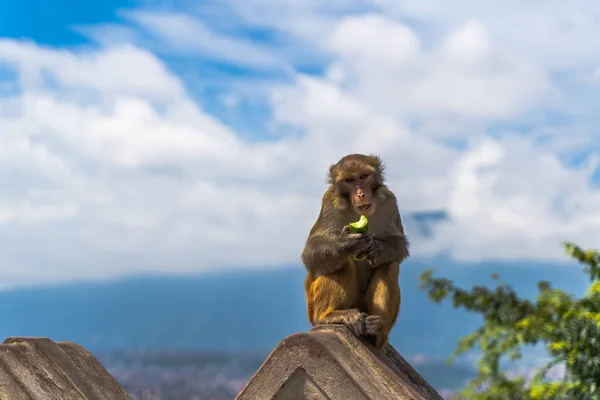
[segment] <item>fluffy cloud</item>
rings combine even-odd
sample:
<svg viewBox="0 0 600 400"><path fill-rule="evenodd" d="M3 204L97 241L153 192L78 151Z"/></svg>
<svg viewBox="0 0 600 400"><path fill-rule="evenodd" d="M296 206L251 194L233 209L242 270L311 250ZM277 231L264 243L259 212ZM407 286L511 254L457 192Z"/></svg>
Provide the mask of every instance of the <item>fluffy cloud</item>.
<svg viewBox="0 0 600 400"><path fill-rule="evenodd" d="M224 61L238 63L244 65L266 67L281 67L282 60L278 59L274 54L247 40L238 38L231 38L213 31L203 21L178 13L170 14L138 11L123 14L130 20L140 25L162 40L171 48L188 54L195 53L212 56L216 59Z"/></svg>
<svg viewBox="0 0 600 400"><path fill-rule="evenodd" d="M436 226L432 238L419 238L407 217L416 257L443 251L460 260L499 259L533 259L561 257L560 240L573 240L590 247L600 232L600 192L591 180L597 169L592 158L586 163L571 163L595 152L594 114L584 112L597 101L581 98L577 124L569 114L561 126L553 125L547 116L576 95L572 81L555 80L556 67L574 77L597 61L565 47L565 56L580 55L576 62L558 64L558 56L526 51L525 43L516 43L486 13L450 14L440 35L402 23L397 10L384 2L363 2L364 11L345 2L324 11L314 2L295 3L255 14L240 2L229 1L242 23L266 27L298 47L294 54L277 45L262 47L221 31L215 48L216 27L191 17L162 16L147 10L127 15L143 28L127 26L127 39L133 29L148 29L165 41L195 28L207 33L188 40L182 50L257 68L272 69L274 65L290 72L290 79L266 78L259 86L252 77L237 76L222 94L233 112L244 112L240 105L257 98L267 103L271 117L266 125L276 136L249 140L203 108L185 81L148 46L112 40L96 48L66 50L41 47L34 43L4 39L0 41L0 66L13 72L0 87L0 206L1 263L5 285L82 278L97 278L152 271L184 272L235 267L271 267L298 263L301 246L318 211L327 165L348 152L377 152L386 160L390 184L398 196L403 212L446 209L451 219ZM301 54L312 54L323 64L323 74L309 75L290 68ZM437 21L443 17L424 6L407 10L425 21ZM310 24L300 24L291 11L303 11L299 15L320 15ZM574 31L586 34L590 28L574 16ZM546 31L560 40L561 29ZM292 18L284 23L280 19L282 13Z"/></svg>
<svg viewBox="0 0 600 400"><path fill-rule="evenodd" d="M600 13L600 9L597 4L590 0L577 0L569 3L558 0L536 0L525 3L515 0L499 3L491 1L461 0L443 5L433 0L419 1L404 0L400 1L386 0L372 0L386 13L397 17L404 16L418 21L431 29L437 29L442 31L463 25L467 21L478 21L487 26L493 38L504 48L509 48L523 57L532 59L548 68L583 68L598 63L598 57L589 50L597 47L600 43L598 34L600 29L595 21Z"/></svg>
<svg viewBox="0 0 600 400"><path fill-rule="evenodd" d="M410 28L380 15L347 17L335 27L329 44L333 52L340 55L339 61L331 66L340 83L369 104L390 114L425 117L445 115L498 119L516 116L531 106L538 105L550 89L544 70L527 60L518 58L509 52L498 51L492 44L484 26L478 22L469 22L452 32L432 49L424 50L420 40Z"/></svg>

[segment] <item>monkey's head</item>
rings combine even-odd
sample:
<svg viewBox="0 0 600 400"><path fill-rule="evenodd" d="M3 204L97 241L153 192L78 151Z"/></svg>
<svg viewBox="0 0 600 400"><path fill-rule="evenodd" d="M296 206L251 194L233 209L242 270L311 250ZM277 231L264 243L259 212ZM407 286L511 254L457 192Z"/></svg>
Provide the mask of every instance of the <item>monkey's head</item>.
<svg viewBox="0 0 600 400"><path fill-rule="evenodd" d="M338 201L343 202L348 202L358 214L369 216L373 214L377 205L377 200L375 193L378 188L383 185L383 176L384 168L382 162L379 157L372 155L351 154L344 157L335 164L331 165L328 176L328 183L333 186Z"/></svg>

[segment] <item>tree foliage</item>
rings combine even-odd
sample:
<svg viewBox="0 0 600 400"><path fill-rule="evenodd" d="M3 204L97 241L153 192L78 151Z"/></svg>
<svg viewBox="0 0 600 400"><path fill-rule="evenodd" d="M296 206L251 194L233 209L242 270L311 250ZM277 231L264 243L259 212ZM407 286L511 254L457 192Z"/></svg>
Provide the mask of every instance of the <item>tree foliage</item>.
<svg viewBox="0 0 600 400"><path fill-rule="evenodd" d="M433 278L433 271L429 270L421 274L421 290L427 291L429 298L436 304L450 297L454 308L462 308L482 315L484 323L474 332L460 340L449 361L477 346L481 349L482 355L477 364L478 374L456 398L477 400L536 399L577 400L600 399L600 251L584 250L572 243L565 243L566 253L584 266L584 271L590 279L590 287L581 298L577 298L560 289L554 288L546 281L539 281L538 286L539 293L535 301L520 298L510 286L500 283L493 290L480 286L475 286L469 291L456 287L449 279ZM544 345L552 360L539 370L533 379L522 377L512 377L501 366L501 360L516 360L522 357L523 348L528 345ZM564 379L548 379L548 372L554 365L564 365L565 370Z"/></svg>

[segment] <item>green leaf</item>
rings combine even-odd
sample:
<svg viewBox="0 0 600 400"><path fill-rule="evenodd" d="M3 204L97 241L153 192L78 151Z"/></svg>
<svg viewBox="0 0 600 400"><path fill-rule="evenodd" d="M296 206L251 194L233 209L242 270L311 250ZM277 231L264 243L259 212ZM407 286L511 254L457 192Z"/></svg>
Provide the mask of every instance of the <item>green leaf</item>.
<svg viewBox="0 0 600 400"><path fill-rule="evenodd" d="M587 291L578 297L551 286L548 281L538 281L539 296L533 301L520 298L511 286L500 284L493 289L475 285L471 290L456 287L451 280L433 277L433 271L429 270L421 274L421 290L427 291L429 298L437 303L450 299L454 308L461 308L479 314L483 317L483 324L470 334L460 339L448 362L452 362L461 354L479 348L481 355L477 363L477 376L467 384L458 397L462 399L484 400L495 399L544 399L571 400L600 398L600 255L597 250L585 250L571 243L564 243L566 254L583 265L583 272L588 275L591 283ZM511 362L522 358L523 345L543 344L552 360L540 368L530 381L521 377L509 377L501 367L501 360ZM565 367L564 379L549 379L549 370L560 365ZM500 276L492 274L491 278L497 282Z"/></svg>

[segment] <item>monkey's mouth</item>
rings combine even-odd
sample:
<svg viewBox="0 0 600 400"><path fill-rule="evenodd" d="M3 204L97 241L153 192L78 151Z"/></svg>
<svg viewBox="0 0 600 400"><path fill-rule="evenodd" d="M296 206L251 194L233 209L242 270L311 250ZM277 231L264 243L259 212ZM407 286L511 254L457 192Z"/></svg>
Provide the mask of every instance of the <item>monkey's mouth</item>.
<svg viewBox="0 0 600 400"><path fill-rule="evenodd" d="M359 206L358 205L358 209L361 211L366 211L370 209L371 205L371 203L368 204Z"/></svg>

